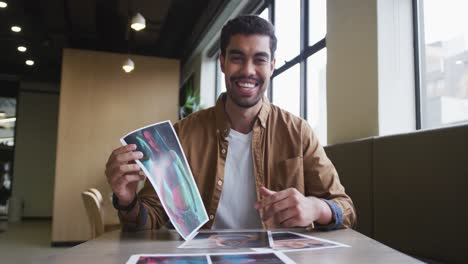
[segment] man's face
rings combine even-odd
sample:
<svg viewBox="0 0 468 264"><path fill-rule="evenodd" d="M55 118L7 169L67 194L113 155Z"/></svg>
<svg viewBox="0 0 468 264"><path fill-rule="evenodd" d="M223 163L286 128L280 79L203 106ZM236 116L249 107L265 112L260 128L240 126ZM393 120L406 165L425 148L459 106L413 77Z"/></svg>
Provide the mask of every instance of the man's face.
<svg viewBox="0 0 468 264"><path fill-rule="evenodd" d="M226 57L220 56L221 69L225 75L225 80L228 97L238 106L244 108L249 108L259 103L262 98L265 91L269 85L269 81L274 69L275 60L271 57L270 48L270 37L262 35L249 35L237 34L232 36L226 49Z"/></svg>

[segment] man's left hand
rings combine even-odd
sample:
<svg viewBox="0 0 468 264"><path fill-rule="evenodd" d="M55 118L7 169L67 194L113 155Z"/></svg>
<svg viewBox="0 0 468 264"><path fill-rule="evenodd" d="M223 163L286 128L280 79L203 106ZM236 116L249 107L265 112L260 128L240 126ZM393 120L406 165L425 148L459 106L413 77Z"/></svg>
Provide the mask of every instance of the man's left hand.
<svg viewBox="0 0 468 264"><path fill-rule="evenodd" d="M264 187L261 187L260 192L263 198L263 199L255 204L255 208L261 212L263 211L262 220L267 221L273 218L273 222L276 227L305 227L315 222L326 225L332 220L332 215L331 210L325 202L315 197L306 197L295 188L291 188L277 192L272 191Z"/></svg>

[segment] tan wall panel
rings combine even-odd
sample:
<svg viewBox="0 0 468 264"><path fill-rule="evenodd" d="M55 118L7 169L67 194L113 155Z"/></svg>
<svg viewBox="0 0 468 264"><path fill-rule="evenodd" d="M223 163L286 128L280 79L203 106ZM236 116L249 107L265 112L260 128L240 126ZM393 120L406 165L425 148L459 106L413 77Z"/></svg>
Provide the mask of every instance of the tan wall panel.
<svg viewBox="0 0 468 264"><path fill-rule="evenodd" d="M327 132L328 144L342 143L357 139L379 135L378 104L378 80L377 19L377 0L355 0L353 1L327 1L327 34L326 38L327 52Z"/></svg>
<svg viewBox="0 0 468 264"><path fill-rule="evenodd" d="M104 175L104 166L111 151L120 145L119 138L129 131L155 122L169 119L174 122L177 118L177 111L179 76L179 62L175 60L136 56L131 56L136 66L131 74L124 73L121 66L127 55L98 52L66 49L63 56L57 152L53 215L53 231L52 238L53 242L88 240L90 233L86 213L82 202L80 193L87 188L96 187L104 192L105 199L110 191Z"/></svg>

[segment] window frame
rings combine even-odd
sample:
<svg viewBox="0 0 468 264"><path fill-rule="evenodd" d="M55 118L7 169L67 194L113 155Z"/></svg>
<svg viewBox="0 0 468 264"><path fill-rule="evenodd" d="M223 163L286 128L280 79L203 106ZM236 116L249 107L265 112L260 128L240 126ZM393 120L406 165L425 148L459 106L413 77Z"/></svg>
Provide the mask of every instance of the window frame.
<svg viewBox="0 0 468 264"><path fill-rule="evenodd" d="M299 100L300 104L300 116L306 120L307 120L307 97L308 93L307 84L307 59L326 47L326 35L320 40L315 43L309 43L309 0L301 0L301 13L300 28L301 26L300 35L300 53L295 57L288 61L283 65L275 70L271 78L269 96L270 101L274 103L273 98L273 79L277 76L291 68L298 63L300 64L300 96ZM272 4L274 7L274 0L270 0ZM274 18L272 19L273 26L275 24ZM272 9L274 15L274 8L273 10Z"/></svg>
<svg viewBox="0 0 468 264"><path fill-rule="evenodd" d="M419 0L412 0L413 24L413 35L414 57L414 61L415 83L415 104L416 130L422 130L422 105L421 101L422 89L421 63L420 52L424 50L424 48L422 45L420 34L421 30L422 30L421 15L422 6Z"/></svg>

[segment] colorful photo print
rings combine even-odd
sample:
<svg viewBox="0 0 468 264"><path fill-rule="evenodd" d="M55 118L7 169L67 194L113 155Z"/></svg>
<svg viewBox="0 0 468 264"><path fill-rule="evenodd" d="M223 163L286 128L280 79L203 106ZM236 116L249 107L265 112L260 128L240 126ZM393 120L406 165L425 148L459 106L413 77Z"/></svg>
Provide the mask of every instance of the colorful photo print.
<svg viewBox="0 0 468 264"><path fill-rule="evenodd" d="M286 240L296 239L300 239L304 238L304 237L296 233L290 232L271 232L271 234L273 241Z"/></svg>
<svg viewBox="0 0 468 264"><path fill-rule="evenodd" d="M307 250L319 249L341 247L346 247L346 245L334 242L301 234L292 232L271 232L272 242L273 246L271 247L275 250L284 251Z"/></svg>
<svg viewBox="0 0 468 264"><path fill-rule="evenodd" d="M245 264L249 263L266 264L276 264L295 263L284 255L278 252L271 252L269 253L258 253L232 254L210 255L211 263L216 264Z"/></svg>
<svg viewBox="0 0 468 264"><path fill-rule="evenodd" d="M187 161L171 123L169 121L165 121L136 130L123 137L121 141L124 145L131 144L136 144L137 150L143 153L144 157L137 162L153 186L169 218L176 229L183 238L186 239L199 229L202 225L208 221L208 216Z"/></svg>
<svg viewBox="0 0 468 264"><path fill-rule="evenodd" d="M198 255L135 255L130 258L127 262L127 264L174 264L207 264L209 263L207 255L203 255Z"/></svg>
<svg viewBox="0 0 468 264"><path fill-rule="evenodd" d="M228 249L251 248L257 248L270 247L268 233L264 231L228 232L222 232L211 231L207 232L200 232L196 234L194 238L182 244L179 248L186 248L209 249Z"/></svg>
<svg viewBox="0 0 468 264"><path fill-rule="evenodd" d="M127 264L158 264L162 263L191 264L203 264L207 263L220 264L243 264L252 263L285 264L293 264L294 262L281 252L269 252L263 253L247 252L249 253L241 252L235 253L226 253L208 254L204 253L184 254L150 254L132 255L126 263Z"/></svg>

